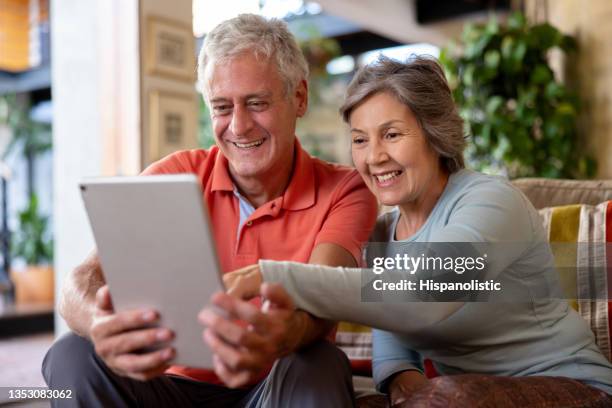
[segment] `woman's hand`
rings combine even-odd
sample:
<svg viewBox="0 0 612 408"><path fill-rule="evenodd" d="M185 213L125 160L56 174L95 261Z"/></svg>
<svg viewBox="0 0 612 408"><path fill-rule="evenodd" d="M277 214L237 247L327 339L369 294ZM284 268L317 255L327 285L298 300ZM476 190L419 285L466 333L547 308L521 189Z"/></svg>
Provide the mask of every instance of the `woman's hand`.
<svg viewBox="0 0 612 408"><path fill-rule="evenodd" d="M260 295L260 288L263 280L261 274L258 263L224 274L223 279L226 290L228 294L237 298L248 300Z"/></svg>
<svg viewBox="0 0 612 408"><path fill-rule="evenodd" d="M428 383L429 379L419 372L414 370L402 372L394 376L389 386L389 392L391 403L391 407L399 406L400 404L404 402L416 391Z"/></svg>

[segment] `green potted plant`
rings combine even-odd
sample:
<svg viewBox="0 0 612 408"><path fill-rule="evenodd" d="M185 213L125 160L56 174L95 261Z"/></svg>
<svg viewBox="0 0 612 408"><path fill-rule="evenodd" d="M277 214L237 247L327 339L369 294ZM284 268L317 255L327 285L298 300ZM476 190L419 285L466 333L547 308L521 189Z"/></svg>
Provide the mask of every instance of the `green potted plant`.
<svg viewBox="0 0 612 408"><path fill-rule="evenodd" d="M50 265L52 261L52 241L47 235L48 218L40 215L38 209L38 199L34 191L34 163L37 156L42 153L52 148L51 128L48 124L35 122L30 118L31 108L28 98L14 94L0 95L0 129L3 133L3 141L0 162L5 162L10 153L18 148L26 163L26 183L27 195L30 199L27 208L18 214L20 225L13 235L10 244L11 256L23 260L28 267L17 270L11 269L10 277L15 287L15 296L17 303L51 302L53 298L53 271Z"/></svg>
<svg viewBox="0 0 612 408"><path fill-rule="evenodd" d="M13 235L11 243L11 253L13 258L22 259L26 265L25 269L11 271L11 278L15 286L15 299L17 303L49 303L53 302L54 283L52 263L53 259L53 240L48 234L48 217L40 214L38 206L38 198L34 193L30 198L27 208L19 213L19 226Z"/></svg>
<svg viewBox="0 0 612 408"><path fill-rule="evenodd" d="M463 31L460 48L453 44L441 51L440 60L445 69L455 99L466 125L466 133L472 137L466 152L469 163L479 170L506 174L510 177L536 176L558 178L570 178L592 176L595 171L595 162L579 150L576 125L579 103L577 96L556 79L547 59L552 49L558 49L571 56L576 50L576 42L571 36L563 35L559 30L547 23L530 25L522 14L517 12L509 17L506 24L499 24L494 17L487 24L467 25Z"/></svg>

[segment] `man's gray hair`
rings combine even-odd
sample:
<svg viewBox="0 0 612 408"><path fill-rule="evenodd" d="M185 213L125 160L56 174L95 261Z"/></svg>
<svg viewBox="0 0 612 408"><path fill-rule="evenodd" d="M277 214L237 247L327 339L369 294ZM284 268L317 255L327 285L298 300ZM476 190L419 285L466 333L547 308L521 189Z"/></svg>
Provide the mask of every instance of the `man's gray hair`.
<svg viewBox="0 0 612 408"><path fill-rule="evenodd" d="M353 110L368 97L378 92L388 92L393 95L402 103L410 108L422 129L429 145L439 154L443 167L451 173L455 172L465 167L463 153L466 143L463 126L463 121L459 115L442 68L434 58L413 55L405 64L381 55L376 62L363 67L357 72L349 85L344 103L340 110L343 120L348 123Z"/></svg>
<svg viewBox="0 0 612 408"><path fill-rule="evenodd" d="M285 22L274 18L269 20L261 16L253 14L241 14L236 17L222 22L207 34L198 58L198 78L205 94L209 91L209 83L206 77L208 65L223 63L238 55L249 52L254 53L257 58L271 59L275 63L282 80L285 84L285 91L287 96L292 94L301 80L306 80L308 76L308 65L303 54L294 37L290 32Z"/></svg>

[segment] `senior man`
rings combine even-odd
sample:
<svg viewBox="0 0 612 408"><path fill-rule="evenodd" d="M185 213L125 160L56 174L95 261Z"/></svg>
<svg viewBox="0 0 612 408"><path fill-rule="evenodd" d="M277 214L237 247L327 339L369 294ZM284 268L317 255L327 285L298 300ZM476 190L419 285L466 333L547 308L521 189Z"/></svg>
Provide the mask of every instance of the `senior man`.
<svg viewBox="0 0 612 408"><path fill-rule="evenodd" d="M265 19L255 15L242 15L222 23L208 34L199 57L199 77L211 114L216 146L207 151L201 149L174 153L147 168L142 174L193 173L199 177L210 216L222 270L227 272L256 263L260 258L306 262L338 266L357 266L362 244L366 241L375 221L376 203L355 171L310 157L301 147L295 136L296 121L306 113L308 100L307 63L283 21ZM215 353L214 371L170 366L175 351L170 347L143 354L142 350L168 341L175 335L168 328L152 327L160 318L158 310L114 311L98 258L95 252L70 274L63 289L58 310L75 333L64 336L54 344L43 361L43 374L51 389L73 389L73 400L53 400L56 406L293 406L329 407L352 406L353 398L349 365L343 353L325 340L334 324L296 310L281 286L265 286L262 291L268 302L265 308L218 293L210 300L229 314L228 318L204 308L198 319L203 326L203 339Z"/></svg>

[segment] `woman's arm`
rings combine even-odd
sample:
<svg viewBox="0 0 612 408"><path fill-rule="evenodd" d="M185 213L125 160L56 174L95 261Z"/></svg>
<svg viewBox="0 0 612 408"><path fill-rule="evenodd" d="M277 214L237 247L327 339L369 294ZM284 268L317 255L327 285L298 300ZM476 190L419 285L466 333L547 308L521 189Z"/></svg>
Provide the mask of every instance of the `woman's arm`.
<svg viewBox="0 0 612 408"><path fill-rule="evenodd" d="M381 296L381 302L365 302L362 297L364 286L371 287L372 271L355 268L337 268L291 262L278 262L261 260L254 275L262 274L255 281L276 282L282 284L294 300L296 306L322 318L333 320L353 322L400 333L412 333L441 321L459 309L464 302L422 302L418 291L404 291L406 296L399 301L390 294L393 301L385 302L385 295ZM450 243L452 248L452 243L497 243L495 254L487 259L486 279L495 279L514 262L540 237L534 232L537 215L533 216L533 210L527 207L523 197L510 186L500 183L487 183L482 186L476 187L458 201L446 225L431 234L431 242ZM258 291L258 287L253 287L252 291ZM509 244L498 245L504 242Z"/></svg>
<svg viewBox="0 0 612 408"><path fill-rule="evenodd" d="M373 377L376 384L377 390L383 393L390 393L389 389L391 382L400 372L413 371L422 375L423 371L422 357L419 353L409 348L399 335L382 330L372 329L373 354L372 359Z"/></svg>
<svg viewBox="0 0 612 408"><path fill-rule="evenodd" d="M310 265L294 262L282 262L259 260L259 271L264 282L277 282L282 284L293 299L297 307L307 311L318 317L331 320L357 323L395 332L413 332L443 320L462 306L462 302L435 303L431 302L394 303L376 302L363 302L361 298L362 288L362 268L336 268L317 265Z"/></svg>

